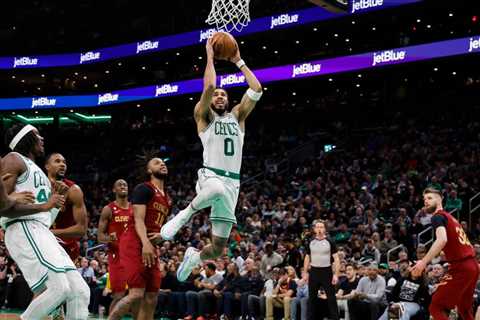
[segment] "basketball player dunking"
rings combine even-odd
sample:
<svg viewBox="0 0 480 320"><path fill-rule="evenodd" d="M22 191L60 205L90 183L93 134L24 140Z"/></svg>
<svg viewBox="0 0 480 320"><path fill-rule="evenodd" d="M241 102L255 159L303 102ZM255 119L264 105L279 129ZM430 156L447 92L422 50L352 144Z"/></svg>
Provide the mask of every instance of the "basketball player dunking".
<svg viewBox="0 0 480 320"><path fill-rule="evenodd" d="M69 189L66 195L66 203L58 215L51 230L54 235L59 238L60 243L68 253L74 263L80 255L80 251L79 240L86 234L88 222L88 218L83 193L80 187L72 181L65 178L67 167L66 159L59 153L52 153L47 158L45 166L50 181L61 181L67 185Z"/></svg>
<svg viewBox="0 0 480 320"><path fill-rule="evenodd" d="M185 281L193 268L205 260L213 259L221 255L226 246L232 227L236 222L235 211L240 185L240 172L246 119L262 96L262 88L259 81L241 58L238 50L233 58L228 59L241 70L249 86L240 103L229 110L228 94L224 89L216 88L216 72L214 68L214 53L211 38L206 44L207 62L204 78L204 87L200 100L194 108L194 117L199 135L204 149L203 156L203 168L198 171L198 181L196 187L197 195L187 207L181 211L162 228L161 233L163 239L171 240L184 224L188 222L194 213L207 207L211 207L210 219L212 224L212 244L207 246L200 252L192 247L187 249L182 263L177 271L177 278L181 281Z"/></svg>
<svg viewBox="0 0 480 320"><path fill-rule="evenodd" d="M122 318L134 304L140 303L140 309L138 313L138 319L153 319L161 282L161 275L156 254L156 246L160 240L160 230L170 211L172 203L166 191L165 180L168 175L168 170L163 160L158 158L152 158L147 165L147 173L149 177L149 181L140 184L135 187L132 197L134 220L130 221L127 229L120 239L120 256L122 267L125 272L129 293L117 303L109 317L110 320L117 320Z"/></svg>
<svg viewBox="0 0 480 320"><path fill-rule="evenodd" d="M430 249L423 259L419 260L412 269L412 275L417 277L421 275L427 264L443 250L447 261L449 265L447 274L443 277L432 297L432 299L429 309L430 313L434 320L449 320L447 312L456 307L462 320L473 320L473 297L479 274L479 267L475 257L475 251L462 227L454 217L447 212L443 210L441 192L432 188L428 188L423 192L425 208L429 213L433 213L432 224L435 230L436 238Z"/></svg>
<svg viewBox="0 0 480 320"><path fill-rule="evenodd" d="M124 179L118 179L113 186L113 192L115 195L115 200L103 208L100 218L98 228L98 242L108 244L108 268L113 300L110 306L110 313L118 301L125 296L126 287L127 283L124 271L121 264L120 255L119 242L130 221L133 220L133 207L128 200L128 184ZM134 318L136 318L136 312L134 312Z"/></svg>
<svg viewBox="0 0 480 320"><path fill-rule="evenodd" d="M55 237L49 229L58 214L59 209L52 209L38 213L13 219L1 218L1 224L5 232L5 243L12 257L20 268L25 279L33 292L39 294L37 298L32 301L22 315L20 319L41 319L46 316L63 302L67 301L67 319L80 320L87 320L90 290L66 252L58 243ZM14 126L7 131L5 137L12 151L2 159L2 173L11 175L5 181L5 189L7 193L26 191L33 193L35 203L39 204L46 203L52 191L52 184L46 175L34 162L35 158L44 154L43 139L35 127L29 125L25 126Z"/></svg>

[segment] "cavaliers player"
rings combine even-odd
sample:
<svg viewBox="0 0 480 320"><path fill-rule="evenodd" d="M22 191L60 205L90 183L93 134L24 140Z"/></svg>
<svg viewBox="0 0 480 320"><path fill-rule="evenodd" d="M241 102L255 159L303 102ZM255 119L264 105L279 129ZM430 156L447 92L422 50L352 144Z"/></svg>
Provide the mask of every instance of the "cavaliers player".
<svg viewBox="0 0 480 320"><path fill-rule="evenodd" d="M109 276L113 300L110 306L110 313L115 305L121 298L125 296L126 284L125 274L122 268L120 261L119 240L126 229L130 220L133 219L133 208L128 199L128 184L124 179L118 179L113 186L113 191L115 195L115 200L103 208L100 218L98 228L98 242L108 244L108 264Z"/></svg>
<svg viewBox="0 0 480 320"><path fill-rule="evenodd" d="M117 320L127 313L131 306L141 301L141 304L137 319L153 319L161 280L159 265L156 255L156 245L160 240L160 229L169 214L171 207L171 201L166 192L165 181L169 171L163 160L154 157L147 163L147 173L149 177L149 181L137 185L133 192L132 199L134 214L134 220L130 222L120 241L121 262L127 277L127 284L130 292L116 304L109 318L113 320Z"/></svg>
<svg viewBox="0 0 480 320"><path fill-rule="evenodd" d="M75 263L80 254L79 240L86 234L87 228L87 212L84 200L84 196L81 188L72 181L65 178L67 167L66 159L59 153L52 153L47 158L45 167L47 171L50 181L63 181L69 188L66 198L66 203L57 217L51 230L54 235L59 239L61 244Z"/></svg>
<svg viewBox="0 0 480 320"><path fill-rule="evenodd" d="M436 239L428 252L424 258L418 261L411 271L413 276L420 276L428 263L439 254L443 250L445 257L449 264L448 273L442 280L433 295L429 309L430 313L434 320L449 320L447 312L456 307L462 320L473 320L473 297L474 291L479 275L479 268L475 256L475 251L462 227L456 219L447 212L443 210L441 192L432 188L428 188L423 192L425 209L430 213L433 213L432 224L435 230Z"/></svg>

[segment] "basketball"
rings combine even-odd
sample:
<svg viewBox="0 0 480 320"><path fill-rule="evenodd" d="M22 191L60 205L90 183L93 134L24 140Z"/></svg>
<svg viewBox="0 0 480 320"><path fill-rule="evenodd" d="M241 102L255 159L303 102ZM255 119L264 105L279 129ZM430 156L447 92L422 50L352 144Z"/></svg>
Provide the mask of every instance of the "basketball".
<svg viewBox="0 0 480 320"><path fill-rule="evenodd" d="M238 50L238 45L235 39L231 34L224 32L218 32L213 35L212 39L212 43L214 51L215 58L220 59L227 60L235 55Z"/></svg>

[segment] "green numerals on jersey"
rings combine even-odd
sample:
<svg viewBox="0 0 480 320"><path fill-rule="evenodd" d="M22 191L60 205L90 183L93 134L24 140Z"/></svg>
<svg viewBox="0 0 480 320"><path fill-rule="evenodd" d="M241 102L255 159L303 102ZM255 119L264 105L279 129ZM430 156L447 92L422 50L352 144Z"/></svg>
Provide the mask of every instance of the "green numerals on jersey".
<svg viewBox="0 0 480 320"><path fill-rule="evenodd" d="M50 194L47 194L47 193L46 189L41 189L38 194L36 200L39 203L46 203L48 200L50 196Z"/></svg>
<svg viewBox="0 0 480 320"><path fill-rule="evenodd" d="M234 154L234 141L230 138L225 138L224 143L224 154L227 156L233 156Z"/></svg>

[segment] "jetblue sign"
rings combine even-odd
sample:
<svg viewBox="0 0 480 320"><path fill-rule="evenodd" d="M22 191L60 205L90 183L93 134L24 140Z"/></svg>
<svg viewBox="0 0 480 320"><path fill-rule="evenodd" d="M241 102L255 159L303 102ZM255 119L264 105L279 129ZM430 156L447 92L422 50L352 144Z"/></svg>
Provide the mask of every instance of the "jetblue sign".
<svg viewBox="0 0 480 320"><path fill-rule="evenodd" d="M263 85L275 81L296 79L306 77L321 76L367 69L378 68L383 66L469 54L477 54L480 50L480 34L472 37L450 40L374 52L370 52L354 55L312 61L291 65L286 65L254 70L254 72ZM200 93L203 88L203 78L198 78L171 83L167 83L151 86L121 90L114 93L107 93L88 95L52 97L8 98L0 99L0 110L19 110L40 107L71 108L71 106L80 107L90 107L159 98L167 96ZM235 87L246 86L247 82L243 73L219 75L216 80L219 87Z"/></svg>
<svg viewBox="0 0 480 320"><path fill-rule="evenodd" d="M56 99L54 98L40 97L42 98L32 98L31 108L40 107L54 107L56 104Z"/></svg>
<svg viewBox="0 0 480 320"><path fill-rule="evenodd" d="M39 59L37 58L23 57L18 57L20 58L15 57L14 59L14 63L13 68L28 66L37 66L39 62Z"/></svg>
<svg viewBox="0 0 480 320"><path fill-rule="evenodd" d="M85 63L93 63L137 55L142 53L155 52L195 45L208 39L217 31L213 28L196 30L180 34L159 37L145 41L132 43L90 51L82 49L81 53L63 54L22 57L8 57L0 58L0 69L25 68L39 68L60 67L77 65L81 65ZM243 28L241 32L233 31L232 33L235 37L239 37L255 33L270 31L279 28L288 28L336 18L346 15L351 15L368 11L394 7L407 4L420 2L423 0L353 0L349 12L344 14L337 14L330 12L325 9L320 7L316 7L294 11L277 15L258 18L251 21L247 27Z"/></svg>

